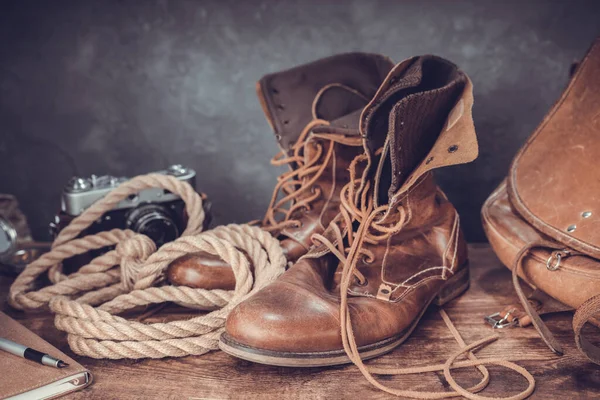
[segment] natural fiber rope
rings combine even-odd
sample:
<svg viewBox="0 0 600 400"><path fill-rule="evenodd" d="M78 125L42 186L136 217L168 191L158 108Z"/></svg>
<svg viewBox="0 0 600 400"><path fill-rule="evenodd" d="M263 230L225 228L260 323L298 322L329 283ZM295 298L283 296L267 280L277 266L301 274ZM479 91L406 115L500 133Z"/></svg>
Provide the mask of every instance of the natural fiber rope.
<svg viewBox="0 0 600 400"><path fill-rule="evenodd" d="M283 272L286 260L277 240L260 228L244 225L230 225L200 234L204 215L201 198L189 185L164 175L151 175L135 178L125 183L88 209L59 234L51 251L29 265L10 287L9 300L14 307L21 309L35 309L48 305L55 314L55 326L68 334L68 342L74 353L95 358L122 359L155 358L199 355L218 348L218 343L227 316L233 307L272 281ZM342 328L348 355L372 385L391 394L424 399L436 399L461 396L471 399L523 399L533 392L535 382L528 371L503 357L477 359L471 351L495 340L498 336L492 336L467 345L444 311L440 310L441 315L461 349L453 354L445 364L397 369L366 367L358 355L349 314ZM180 196L185 202L190 221L182 237L161 247L157 252L152 239L128 230L114 230L76 239L81 232L125 197L151 187L162 187ZM202 251L218 256L232 266L236 281L235 291L194 289L187 287L168 286L152 287L162 281L164 271L171 262L183 255ZM170 302L215 312L187 320L148 324L120 317L116 314L141 306ZM380 384L371 374L386 375L411 374L441 370L454 392L425 392L393 389ZM528 387L519 394L504 398L486 397L475 394L487 386L490 376L484 365L499 365L516 371L527 379ZM62 272L62 261L66 258L111 245L117 248L98 257L75 273L66 277ZM476 386L465 389L453 379L450 369L477 366L483 378ZM54 285L33 292L35 280L47 271ZM469 360L455 361L465 353ZM250 268L250 260L254 267L254 277Z"/></svg>
<svg viewBox="0 0 600 400"><path fill-rule="evenodd" d="M37 309L48 305L55 314L55 327L68 333L68 342L74 353L95 358L155 358L197 355L216 349L227 315L234 306L273 280L284 271L286 260L278 241L260 228L243 225L231 225L200 233L204 219L202 200L190 185L170 176L151 174L138 177L126 182L92 205L59 234L50 251L26 267L10 288L9 301L12 306L21 309ZM160 187L178 195L184 200L189 218L187 227L180 238L164 245L158 251L151 238L126 230L113 230L77 239L80 233L127 196L152 187ZM164 272L171 262L183 255L203 251L220 257L232 267L236 280L234 291L196 289L180 286L158 286L164 278ZM115 315L135 307L161 303L169 301L203 310L216 310L188 320L148 324L126 319ZM77 272L67 276L62 273L62 261L67 258L112 245L117 247L96 258ZM53 285L33 291L36 279L47 272ZM254 276L250 267L251 262L254 268Z"/></svg>

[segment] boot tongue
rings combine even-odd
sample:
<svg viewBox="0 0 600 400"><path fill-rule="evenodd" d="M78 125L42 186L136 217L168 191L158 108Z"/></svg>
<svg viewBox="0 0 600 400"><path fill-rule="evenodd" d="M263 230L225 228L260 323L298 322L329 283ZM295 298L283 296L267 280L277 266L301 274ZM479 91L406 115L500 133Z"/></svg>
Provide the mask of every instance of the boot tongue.
<svg viewBox="0 0 600 400"><path fill-rule="evenodd" d="M317 94L313 103L313 113L316 118L330 121L330 125L324 125L318 126L313 129L313 133L331 133L352 136L360 136L359 128L360 116L364 107L367 105L370 99L353 89L344 85L338 84L334 84L324 88Z"/></svg>
<svg viewBox="0 0 600 400"><path fill-rule="evenodd" d="M352 112L332 121L329 126L316 127L312 132L319 133L331 133L340 134L348 136L360 136L359 126L360 118L363 109L362 107Z"/></svg>

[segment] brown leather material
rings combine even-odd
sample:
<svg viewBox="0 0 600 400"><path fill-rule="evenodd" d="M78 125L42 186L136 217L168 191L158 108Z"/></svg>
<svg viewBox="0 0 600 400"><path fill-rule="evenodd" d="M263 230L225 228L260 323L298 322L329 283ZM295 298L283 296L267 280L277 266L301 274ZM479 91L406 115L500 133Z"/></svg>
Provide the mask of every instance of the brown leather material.
<svg viewBox="0 0 600 400"><path fill-rule="evenodd" d="M531 324L531 319L526 312L522 309L522 305L512 304L507 306L501 311L499 313L499 318L509 323L517 322L520 327L525 327ZM534 307L536 305L531 305Z"/></svg>
<svg viewBox="0 0 600 400"><path fill-rule="evenodd" d="M276 351L305 353L310 352L329 351L342 349L342 340L340 335L339 308L340 301L339 294L326 283L331 274L332 264L323 262L325 260L305 258L299 261L276 282L236 307L228 317L226 330L228 335L238 342L254 348ZM413 321L432 299L432 293L439 291L443 284L442 279L426 281L420 285L416 285L403 298L402 302L388 302L365 296L352 296L349 300L353 320L358 322L355 328L356 339L359 346L371 344L395 336L399 336L408 329Z"/></svg>
<svg viewBox="0 0 600 400"><path fill-rule="evenodd" d="M374 122L361 125L367 155L363 156L367 171L356 175L357 181L351 181L344 190L342 200L349 201L354 197L348 192L361 185L354 199L368 208L359 198L374 198L377 192L395 198L394 204L379 207L370 217L386 235L380 240L368 239L360 246L355 268L356 280L347 289L347 302L357 346L364 346L409 334L435 296L439 294L450 277L460 274L467 265L467 250L456 211L435 183L432 175L423 165L432 163L426 157L440 140L446 148L438 154L437 167L455 164L457 159L472 160L478 153L470 110L472 103L471 85L466 75L452 64L436 57L426 56L408 61L416 70L406 67L406 62L394 68L377 92L387 91L386 96L393 103L382 108L373 100L363 111L361 115L390 122L395 118L405 120L404 126ZM313 235L313 240L320 244L306 254L276 281L236 307L228 316L225 333L231 342L258 351L303 354L307 357L320 357L311 353L341 351L343 347L340 331L340 307L343 301L340 281L349 261L341 259L350 247L350 235L355 242L362 231L375 236L364 220L346 224L344 213L350 206L342 202L342 215L335 218L323 235ZM463 139L472 145L448 153L446 142L462 144ZM405 154L401 143L392 142L391 137L411 144L412 154ZM413 181L405 180L416 170L424 171ZM463 106L459 116L451 113L459 102ZM389 82L397 76L399 85L390 89ZM406 108L394 106L413 102L419 103ZM404 174L399 178L391 178L400 171ZM449 65L454 70L441 74ZM407 85L414 85L410 91L405 90ZM410 70L410 77L402 75ZM375 149L373 143L383 147Z"/></svg>
<svg viewBox="0 0 600 400"><path fill-rule="evenodd" d="M278 73L265 76L259 83L259 98L269 121L273 125L281 146L288 154L289 145L298 146L299 133L312 121L327 120L327 124L315 124L302 147L301 155L306 163L316 160L314 164L324 167L310 189L299 194L289 207L299 202L317 196L307 206L297 210L290 215L298 224L289 224L283 229L272 230L269 221L263 221L262 226L278 238L288 261L293 263L308 251L311 245L310 237L315 233L322 233L330 222L339 212L339 195L342 188L349 180L348 170L350 162L363 151L358 126L360 113L393 64L386 58L374 54L353 53L331 57ZM199 288L211 288L232 289L235 284L233 272L226 263L208 254L198 253L193 256L174 262L167 271L169 283ZM292 171L298 168L298 162L290 164Z"/></svg>
<svg viewBox="0 0 600 400"><path fill-rule="evenodd" d="M577 345L593 362L600 362L600 349L581 337L581 328L587 322L599 324L600 305L591 300L600 296L600 232L597 228L600 211L597 207L600 193L595 167L600 156L600 45L599 37L574 72L571 81L562 96L513 160L507 181L502 183L484 204L482 211L484 227L489 240L502 262L513 270L513 282L521 303L544 342L556 353L562 352L560 345L543 322L537 310L528 302L517 276L522 277L526 282L566 305L577 309L573 323Z"/></svg>
<svg viewBox="0 0 600 400"><path fill-rule="evenodd" d="M394 163L394 168L397 174L404 174L404 188L409 188L423 175L431 170L447 166L471 162L478 157L478 142L473 126L472 113L473 100L472 91L472 84L466 75L459 74L449 83L427 91L427 93L445 91L447 96L455 91L458 83L462 83L461 93L455 95L459 98L449 112L445 113L446 117L442 132L433 130L436 141L427 136L426 141L434 144L428 148L428 153L414 169L407 171L403 169L402 164ZM371 101L364 110L361 116L360 128L362 132L377 132L376 128L380 126L381 122L375 125L376 121L386 119L377 117L378 110L388 108L383 108L392 96L393 90L401 90L408 94L421 84L430 89L432 83L428 80L424 81L419 72L414 70L414 66L424 65L426 61L419 61L419 57L414 57L399 64L392 69ZM406 109L406 104L414 98L410 98L395 104L396 109L392 110L387 128L398 132L391 135L395 138L403 138L403 132L409 129L404 118L398 118L398 113ZM422 57L430 64L438 62L441 71L435 71L439 78L439 74L443 76L448 74L448 68L452 67L457 68L453 64L438 57L428 56ZM380 137L367 134L365 139L365 150L369 156L384 144ZM399 185L400 180L395 180L390 189ZM410 70L410 78L404 78L403 74ZM404 190L398 190L395 196L401 196ZM393 139L401 144L401 139ZM399 159L400 163L406 162Z"/></svg>
<svg viewBox="0 0 600 400"><path fill-rule="evenodd" d="M343 185L349 181L348 167L351 160L362 151L360 142L346 144L322 142L315 136L305 150L305 157L310 158L314 152L320 151L326 153L330 146L334 147L332 156L319 178L314 184L309 196L317 191L322 194L312 203L310 209L301 210L295 214L295 218L300 223L296 226L289 227L278 232L272 232L279 240L284 253L289 262L294 262L308 251L311 245L310 238L312 234L322 232L332 219L337 215L339 208L339 193ZM231 289L235 286L235 279L232 270L229 265L220 259L207 253L198 252L191 256L185 256L185 260L176 260L168 268L167 275L169 282L173 284L206 289L212 288ZM320 130L321 135L325 135L324 130Z"/></svg>
<svg viewBox="0 0 600 400"><path fill-rule="evenodd" d="M216 289L231 290L235 289L235 279L230 266L219 257L206 253L202 252L200 253L194 253L183 256L171 263L168 270L168 278L170 282L180 285L195 287L210 290Z"/></svg>
<svg viewBox="0 0 600 400"><path fill-rule="evenodd" d="M551 297L542 291L540 290L534 290L532 294L527 297L527 301L536 312L540 315L552 314L555 313L569 311L573 311L573 307L566 305ZM520 327L526 327L532 324L531 318L523 308L522 304L512 304L507 306L501 311L498 313L500 318L506 319L506 322L510 323L516 320Z"/></svg>
<svg viewBox="0 0 600 400"><path fill-rule="evenodd" d="M566 246L600 259L600 230L598 226L600 219L600 182L588 173L597 170L600 155L600 112L600 39L597 40L577 69L570 83L561 98L521 149L513 161L508 180L508 188L512 204L520 215L538 230ZM569 227L575 228L569 233Z"/></svg>
<svg viewBox="0 0 600 400"><path fill-rule="evenodd" d="M583 255L574 256L561 259L560 268L554 271L549 270L545 265L552 254L552 250L539 248L530 252L524 257L522 269L518 271L518 275L532 286L546 293L557 300L574 308L578 307L589 298L598 293L600 285L600 265L596 259ZM502 263L511 269L515 264L519 251L529 243L551 239L535 229L517 214L509 200L504 181L489 197L482 208L482 222L487 237L494 251Z"/></svg>
<svg viewBox="0 0 600 400"><path fill-rule="evenodd" d="M563 350L561 345L543 322L537 311L529 302L521 286L517 273L522 264L522 259L533 249L538 247L545 248L553 248L554 243L542 240L538 242L531 242L521 249L517 257L512 273L512 277L513 285L524 309L530 318L531 322L535 328L540 334L541 337L548 347L555 353L559 355L563 355Z"/></svg>
<svg viewBox="0 0 600 400"><path fill-rule="evenodd" d="M515 315L519 320L519 325L525 327L531 322L540 333L540 337L552 351L558 354L563 354L562 347L542 321L539 315L576 309L582 306L586 301L599 293L600 287L600 261L579 253L561 258L559 269L549 270L547 264L553 253L553 249L561 250L565 247L537 231L517 214L509 201L504 181L488 199L481 210L484 229L492 247L502 262L513 271L513 284L521 302L520 308L511 306L506 308L517 309ZM538 305L525 295L518 280L517 275L537 289L534 293L534 300L538 299ZM540 297L536 292L543 292L565 305L564 307L548 307L549 301ZM590 359L594 359L597 348L587 343L582 347ZM600 327L600 318L588 315L585 321ZM576 340L580 340L580 333L576 332ZM551 260L550 266L555 265L555 261Z"/></svg>
<svg viewBox="0 0 600 400"><path fill-rule="evenodd" d="M317 200L313 202L310 210L304 210L298 219L302 222L298 227L289 227L280 232L282 239L281 244L290 261L295 262L298 258L306 253L311 245L310 237L317 232L323 232L329 223L338 213L340 201L339 196L341 189L350 179L348 171L350 163L362 150L357 140L353 145L348 146L340 143L330 144L323 144L323 152L325 152L328 146L334 146L332 158L318 180L313 186L312 191L318 191L322 194ZM313 151L317 151L316 146L309 144L305 150L306 156L310 157ZM299 250L298 246L303 247L304 251ZM293 248L298 249L294 253Z"/></svg>
<svg viewBox="0 0 600 400"><path fill-rule="evenodd" d="M374 254L373 259L362 258L356 266L366 279L367 283L354 282L349 291L356 296L377 297L382 286L389 287L388 301L395 302L402 301L407 294L422 282L444 278L447 274L457 272L446 270L443 266L464 264L467 258L467 250L459 226L459 220L454 208L438 189L430 173L406 193L402 200L411 215L400 232L392 236L383 244L365 244L364 248ZM333 289L337 289L339 271L335 275Z"/></svg>
<svg viewBox="0 0 600 400"><path fill-rule="evenodd" d="M378 93L363 113L365 132L389 131L392 179L389 189L390 195L396 193L406 178L425 157L435 143L450 110L449 105L456 105L456 100L463 91L467 79L465 75L460 73L454 64L435 56L424 56L411 59L406 67L402 64L392 70L384 82L384 90ZM373 137L367 135L367 141L373 142L372 146L379 149L384 143L378 143L377 136ZM441 110L434 114L422 112L420 108ZM421 135L411 135L411 131L419 131ZM403 71L399 75L398 70Z"/></svg>
<svg viewBox="0 0 600 400"><path fill-rule="evenodd" d="M592 318L597 317L600 309L600 294L589 299L577 309L573 319L573 328L577 347L581 351L593 362L600 365L600 347L595 345L582 335L583 326L588 322L592 322Z"/></svg>
<svg viewBox="0 0 600 400"><path fill-rule="evenodd" d="M388 58L377 54L361 53L348 53L330 57L287 70L267 75L260 80L257 86L258 95L266 115L272 126L281 148L286 151L297 140L299 134L304 126L313 119L312 109L317 93L326 86L332 84L341 84L354 89L367 98L371 98L394 63ZM331 91L319 104L320 118L331 120L355 110L353 106L356 100L355 96L348 97L335 91ZM338 114L332 117L334 113Z"/></svg>

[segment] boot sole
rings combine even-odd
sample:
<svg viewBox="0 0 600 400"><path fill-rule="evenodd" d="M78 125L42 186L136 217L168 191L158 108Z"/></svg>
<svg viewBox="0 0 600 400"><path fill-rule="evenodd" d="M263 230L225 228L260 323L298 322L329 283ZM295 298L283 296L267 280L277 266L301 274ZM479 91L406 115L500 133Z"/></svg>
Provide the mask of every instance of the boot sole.
<svg viewBox="0 0 600 400"><path fill-rule="evenodd" d="M275 366L292 367L317 367L341 365L352 363L343 349L339 350L318 352L281 352L254 348L240 343L231 338L227 333L222 333L219 343L219 348L226 353L238 358L257 363ZM362 346L358 348L361 359L366 360L380 356L389 352L404 342L413 332L431 303L440 306L445 304L464 293L469 288L469 269L467 264L466 267L460 270L456 275L452 276L442 288L429 302L422 310L420 314L408 328L402 333L393 337L368 345Z"/></svg>

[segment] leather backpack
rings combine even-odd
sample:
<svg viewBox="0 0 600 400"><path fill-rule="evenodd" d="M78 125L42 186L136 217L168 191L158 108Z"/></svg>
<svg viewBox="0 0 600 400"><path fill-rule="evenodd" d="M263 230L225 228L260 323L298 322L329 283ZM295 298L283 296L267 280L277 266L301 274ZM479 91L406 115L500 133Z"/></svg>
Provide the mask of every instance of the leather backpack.
<svg viewBox="0 0 600 400"><path fill-rule="evenodd" d="M542 313L575 309L573 327L577 346L593 363L600 364L600 349L581 335L582 328L588 322L600 327L600 201L600 38L595 41L583 60L577 67L567 88L540 125L520 150L512 162L508 176L486 201L482 210L483 225L490 243L500 260L513 271L513 282L522 305L497 313L496 323L525 325L531 322L554 353L562 354L562 348L540 317ZM519 284L519 277L536 289L533 297L527 298Z"/></svg>

